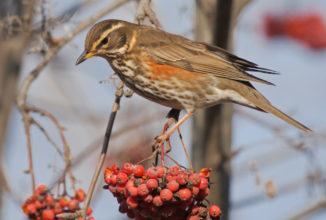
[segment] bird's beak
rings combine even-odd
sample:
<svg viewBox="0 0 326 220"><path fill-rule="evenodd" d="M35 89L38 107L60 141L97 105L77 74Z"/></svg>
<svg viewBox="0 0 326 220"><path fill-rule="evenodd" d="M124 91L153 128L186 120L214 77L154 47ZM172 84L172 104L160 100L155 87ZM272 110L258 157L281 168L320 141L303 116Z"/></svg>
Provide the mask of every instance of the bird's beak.
<svg viewBox="0 0 326 220"><path fill-rule="evenodd" d="M95 52L89 52L85 50L83 52L79 57L76 62L76 66L77 65L81 63L87 59L95 55Z"/></svg>

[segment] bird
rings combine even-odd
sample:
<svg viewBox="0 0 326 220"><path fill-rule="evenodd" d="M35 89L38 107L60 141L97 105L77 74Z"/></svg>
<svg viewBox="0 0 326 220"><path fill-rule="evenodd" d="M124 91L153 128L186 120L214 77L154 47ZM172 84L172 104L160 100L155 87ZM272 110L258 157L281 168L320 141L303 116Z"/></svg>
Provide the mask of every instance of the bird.
<svg viewBox="0 0 326 220"><path fill-rule="evenodd" d="M182 36L167 32L163 30L149 26L131 23L126 21L110 19L98 22L88 31L85 41L84 50L77 60L76 66L91 57L96 56L106 59L112 68L126 86L142 97L162 105L172 108L171 112L179 114L180 110L185 110L186 114L160 138L161 143L169 138L174 131L185 121L194 114L197 109L205 108L222 103L229 102L238 104L271 114L285 121L303 132L308 132L312 130L272 105L252 84L252 82L270 85L274 84L250 74L249 72L257 72L269 74L277 74L277 72L269 69L263 68L254 63L239 57L219 47L205 43L193 41Z"/></svg>

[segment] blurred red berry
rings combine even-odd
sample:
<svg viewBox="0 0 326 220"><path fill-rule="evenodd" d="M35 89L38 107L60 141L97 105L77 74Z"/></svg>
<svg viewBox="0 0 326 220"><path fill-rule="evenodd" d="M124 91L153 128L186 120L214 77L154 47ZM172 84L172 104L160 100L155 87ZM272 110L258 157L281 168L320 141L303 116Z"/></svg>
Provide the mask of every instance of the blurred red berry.
<svg viewBox="0 0 326 220"><path fill-rule="evenodd" d="M126 202L128 206L129 207L133 209L134 209L138 206L138 202L136 198L132 197L129 196L126 201Z"/></svg>
<svg viewBox="0 0 326 220"><path fill-rule="evenodd" d="M179 172L179 167L175 166L174 166L170 168L169 173L169 174L173 176L177 176Z"/></svg>
<svg viewBox="0 0 326 220"><path fill-rule="evenodd" d="M37 195L43 195L47 193L48 191L48 187L46 185L42 184L38 186L34 194Z"/></svg>
<svg viewBox="0 0 326 220"><path fill-rule="evenodd" d="M141 165L135 165L132 170L135 177L141 177L143 176L145 171L144 172L144 167Z"/></svg>
<svg viewBox="0 0 326 220"><path fill-rule="evenodd" d="M158 174L158 178L162 178L164 176L165 172L163 167L157 167Z"/></svg>
<svg viewBox="0 0 326 220"><path fill-rule="evenodd" d="M163 201L161 197L159 196L161 195L157 195L155 196L154 196L153 200L153 204L157 207L159 207L163 205Z"/></svg>
<svg viewBox="0 0 326 220"><path fill-rule="evenodd" d="M109 174L105 174L104 179L104 181L107 183L105 184L110 184L111 183L111 179L112 173L107 173Z"/></svg>
<svg viewBox="0 0 326 220"><path fill-rule="evenodd" d="M68 200L66 198L62 197L59 199L60 206L63 208L67 206L68 204Z"/></svg>
<svg viewBox="0 0 326 220"><path fill-rule="evenodd" d="M127 191L129 195L129 196L136 197L138 194L138 188L134 186L129 186L125 188L127 189Z"/></svg>
<svg viewBox="0 0 326 220"><path fill-rule="evenodd" d="M179 188L179 184L176 180L172 180L168 182L167 187L167 188L173 192L177 191Z"/></svg>
<svg viewBox="0 0 326 220"><path fill-rule="evenodd" d="M53 209L44 209L42 212L42 220L54 220L55 218L55 214Z"/></svg>
<svg viewBox="0 0 326 220"><path fill-rule="evenodd" d="M208 181L205 177L201 177L199 187L200 190L203 190L207 188L208 186Z"/></svg>
<svg viewBox="0 0 326 220"><path fill-rule="evenodd" d="M219 217L221 215L221 211L219 207L215 205L212 205L209 209L209 215L213 218Z"/></svg>
<svg viewBox="0 0 326 220"><path fill-rule="evenodd" d="M201 178L199 174L195 173L194 173L189 176L189 180L194 186L198 186L200 184L200 180Z"/></svg>
<svg viewBox="0 0 326 220"><path fill-rule="evenodd" d="M178 192L179 194L179 198L184 201L185 201L190 199L192 194L191 193L190 189L186 188L182 188L184 189L180 189Z"/></svg>
<svg viewBox="0 0 326 220"><path fill-rule="evenodd" d="M49 194L45 196L45 201L47 206L52 206L54 202L54 199L52 195L50 194Z"/></svg>
<svg viewBox="0 0 326 220"><path fill-rule="evenodd" d="M149 194L144 198L144 202L149 203L151 203L153 200L153 196L150 194Z"/></svg>
<svg viewBox="0 0 326 220"><path fill-rule="evenodd" d="M37 210L36 206L32 203L33 204L28 204L26 207L26 212L29 214L35 214Z"/></svg>
<svg viewBox="0 0 326 220"><path fill-rule="evenodd" d="M154 179L158 178L159 173L157 168L155 167L150 167L147 169L147 173L146 173L148 177L148 178L153 179Z"/></svg>
<svg viewBox="0 0 326 220"><path fill-rule="evenodd" d="M83 189L78 189L77 191L76 189L75 196L75 197L79 202L83 202L85 199L85 193Z"/></svg>
<svg viewBox="0 0 326 220"><path fill-rule="evenodd" d="M195 196L198 195L198 194L200 190L198 187L194 186L193 186L191 190L193 195Z"/></svg>
<svg viewBox="0 0 326 220"><path fill-rule="evenodd" d="M125 185L128 180L128 177L126 173L120 172L117 174L117 184L121 185Z"/></svg>
<svg viewBox="0 0 326 220"><path fill-rule="evenodd" d="M184 173L179 173L177 176L177 181L180 185L184 185L188 183L189 177L188 179L188 174Z"/></svg>
<svg viewBox="0 0 326 220"><path fill-rule="evenodd" d="M176 180L177 178L177 176L172 176L171 174L167 174L166 176L166 180L169 182L173 180Z"/></svg>
<svg viewBox="0 0 326 220"><path fill-rule="evenodd" d="M54 204L54 208L53 209L55 214L58 214L63 212L63 208L61 206L60 202L55 202Z"/></svg>
<svg viewBox="0 0 326 220"><path fill-rule="evenodd" d="M149 189L148 189L146 184L142 184L137 187L138 191L137 191L139 196L143 196L144 197L148 195L149 193Z"/></svg>
<svg viewBox="0 0 326 220"><path fill-rule="evenodd" d="M124 163L122 167L122 171L127 174L130 175L133 171L133 165L130 163Z"/></svg>
<svg viewBox="0 0 326 220"><path fill-rule="evenodd" d="M147 180L146 184L148 189L150 190L154 190L158 187L158 183L157 179L150 179L148 180Z"/></svg>
<svg viewBox="0 0 326 220"><path fill-rule="evenodd" d="M170 201L172 199L173 195L172 191L168 189L164 189L160 192L160 196L163 201Z"/></svg>
<svg viewBox="0 0 326 220"><path fill-rule="evenodd" d="M70 211L75 211L79 209L79 201L76 199L71 199L68 203L68 207Z"/></svg>
<svg viewBox="0 0 326 220"><path fill-rule="evenodd" d="M117 175L113 174L112 174L110 178L110 185L115 185L117 182Z"/></svg>

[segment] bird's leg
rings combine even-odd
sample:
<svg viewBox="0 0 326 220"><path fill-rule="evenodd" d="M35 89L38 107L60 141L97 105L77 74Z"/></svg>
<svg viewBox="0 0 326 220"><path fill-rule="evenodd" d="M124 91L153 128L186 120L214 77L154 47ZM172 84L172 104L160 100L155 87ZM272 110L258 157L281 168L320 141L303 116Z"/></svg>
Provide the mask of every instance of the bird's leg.
<svg viewBox="0 0 326 220"><path fill-rule="evenodd" d="M168 120L164 125L162 133L163 136L167 130L171 125L173 122L177 122L179 117L180 111L180 110L175 109L171 109L167 115ZM157 165L157 159L158 154L157 147L159 147L158 143L159 142L155 141L152 146L153 153L154 152L156 152L156 158L155 162ZM164 142L162 142L161 145L161 159L162 165L164 162ZM171 145L168 137L166 140L167 145L167 149L165 153L167 153L171 151Z"/></svg>
<svg viewBox="0 0 326 220"><path fill-rule="evenodd" d="M164 135L168 128L170 127L173 122L177 124L178 118L179 120L180 110L176 109L171 109L168 114L167 117L169 119L168 121L164 126L164 130L162 134ZM171 146L169 138L168 137L166 141L167 145L166 153L169 153L171 150ZM163 143L164 145L164 142Z"/></svg>
<svg viewBox="0 0 326 220"><path fill-rule="evenodd" d="M154 145L155 147L158 143L160 145L170 137L174 131L178 129L181 124L187 119L193 115L193 112L187 112L174 126L165 133L158 137L157 137L155 142Z"/></svg>

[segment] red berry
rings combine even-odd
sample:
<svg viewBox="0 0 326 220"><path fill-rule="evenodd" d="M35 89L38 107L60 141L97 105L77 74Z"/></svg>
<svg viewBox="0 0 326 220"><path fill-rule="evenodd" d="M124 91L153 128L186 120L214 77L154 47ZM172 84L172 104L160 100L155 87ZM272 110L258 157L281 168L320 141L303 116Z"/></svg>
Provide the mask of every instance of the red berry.
<svg viewBox="0 0 326 220"><path fill-rule="evenodd" d="M200 220L201 219L199 215L189 215L187 218L187 220Z"/></svg>
<svg viewBox="0 0 326 220"><path fill-rule="evenodd" d="M199 187L199 189L203 190L207 188L208 186L208 179L207 179L203 177L201 177Z"/></svg>
<svg viewBox="0 0 326 220"><path fill-rule="evenodd" d="M35 214L37 210L36 206L33 204L28 204L26 207L26 212L29 214Z"/></svg>
<svg viewBox="0 0 326 220"><path fill-rule="evenodd" d="M54 208L54 213L57 214L62 213L63 212L63 208L61 206L60 202L55 202L54 206L53 210Z"/></svg>
<svg viewBox="0 0 326 220"><path fill-rule="evenodd" d="M153 200L153 196L150 194L149 193L146 197L145 196L143 200L145 201L143 202L151 203Z"/></svg>
<svg viewBox="0 0 326 220"><path fill-rule="evenodd" d="M166 175L166 180L169 182L173 180L176 180L177 177L175 176L173 176L169 174Z"/></svg>
<svg viewBox="0 0 326 220"><path fill-rule="evenodd" d="M191 197L191 192L188 188L185 188L181 189L177 192L179 192L179 198L184 201L189 200Z"/></svg>
<svg viewBox="0 0 326 220"><path fill-rule="evenodd" d="M148 189L150 190L154 190L158 187L158 183L157 179L148 179L146 184Z"/></svg>
<svg viewBox="0 0 326 220"><path fill-rule="evenodd" d="M54 220L55 218L55 214L53 209L44 209L42 213L42 220Z"/></svg>
<svg viewBox="0 0 326 220"><path fill-rule="evenodd" d="M106 174L105 173L104 181L108 184L110 184L112 182L110 181L112 174L110 173Z"/></svg>
<svg viewBox="0 0 326 220"><path fill-rule="evenodd" d="M201 201L205 199L209 192L210 191L209 188L207 188L203 190L200 190L196 198L197 201Z"/></svg>
<svg viewBox="0 0 326 220"><path fill-rule="evenodd" d="M75 197L79 202L83 202L85 198L85 193L83 189L79 189L78 190L77 189L75 193Z"/></svg>
<svg viewBox="0 0 326 220"><path fill-rule="evenodd" d="M125 185L127 183L128 179L128 177L126 173L120 172L117 174L117 184L121 185Z"/></svg>
<svg viewBox="0 0 326 220"><path fill-rule="evenodd" d="M188 174L184 173L179 173L177 176L177 181L180 185L184 185L187 184L189 179L188 178Z"/></svg>
<svg viewBox="0 0 326 220"><path fill-rule="evenodd" d="M114 186L110 185L109 188L110 192L112 193L116 193L116 190L117 192L116 186Z"/></svg>
<svg viewBox="0 0 326 220"><path fill-rule="evenodd" d="M117 175L113 174L112 174L110 178L110 183L111 185L115 185L117 182Z"/></svg>
<svg viewBox="0 0 326 220"><path fill-rule="evenodd" d="M130 163L124 163L122 167L122 171L127 174L130 175L133 171L132 172L133 165Z"/></svg>
<svg viewBox="0 0 326 220"><path fill-rule="evenodd" d="M127 204L129 208L135 209L138 205L138 202L136 198L132 197L129 196L126 201Z"/></svg>
<svg viewBox="0 0 326 220"><path fill-rule="evenodd" d="M115 164L113 164L111 169L114 173L118 173L119 169L120 171L120 166Z"/></svg>
<svg viewBox="0 0 326 220"><path fill-rule="evenodd" d="M162 178L163 177L165 172L163 167L159 167L161 166L157 167L158 173L158 178Z"/></svg>
<svg viewBox="0 0 326 220"><path fill-rule="evenodd" d="M172 180L168 182L167 187L167 188L173 192L177 191L179 188L179 184L176 180Z"/></svg>
<svg viewBox="0 0 326 220"><path fill-rule="evenodd" d="M60 206L63 208L67 206L68 204L68 200L66 198L62 197L59 199Z"/></svg>
<svg viewBox="0 0 326 220"><path fill-rule="evenodd" d="M39 200L36 200L34 203L34 204L36 208L37 209L41 209L43 205Z"/></svg>
<svg viewBox="0 0 326 220"><path fill-rule="evenodd" d="M52 195L51 194L47 194L49 195L46 195L45 200L47 206L52 206L54 202L54 199Z"/></svg>
<svg viewBox="0 0 326 220"><path fill-rule="evenodd" d="M197 196L200 190L198 187L194 186L192 188L192 194L195 196Z"/></svg>
<svg viewBox="0 0 326 220"><path fill-rule="evenodd" d="M170 168L169 173L169 174L173 176L177 176L179 172L179 167L175 166L174 166Z"/></svg>
<svg viewBox="0 0 326 220"><path fill-rule="evenodd" d="M160 196L163 201L169 201L173 198L173 194L171 190L167 189L164 189L160 192Z"/></svg>
<svg viewBox="0 0 326 220"><path fill-rule="evenodd" d="M127 191L125 187L120 185L119 185L117 186L116 187L116 192L120 195L128 196L127 195Z"/></svg>
<svg viewBox="0 0 326 220"><path fill-rule="evenodd" d="M138 194L138 188L134 186L129 186L125 188L127 189L127 191L129 195L129 196L136 197Z"/></svg>
<svg viewBox="0 0 326 220"><path fill-rule="evenodd" d="M163 200L162 199L159 195L155 195L157 196L154 196L153 200L153 204L157 207L159 207L163 205Z"/></svg>
<svg viewBox="0 0 326 220"><path fill-rule="evenodd" d="M79 209L79 201L76 199L71 199L68 203L68 209L71 211L77 211L75 210Z"/></svg>
<svg viewBox="0 0 326 220"><path fill-rule="evenodd" d="M138 189L138 195L141 196L145 197L146 196L149 194L149 189L148 189L146 184L142 184L137 187Z"/></svg>
<svg viewBox="0 0 326 220"><path fill-rule="evenodd" d="M34 194L37 195L45 195L48 191L48 187L46 185L42 184L38 186Z"/></svg>
<svg viewBox="0 0 326 220"><path fill-rule="evenodd" d="M144 174L144 167L141 165L135 165L132 170L135 177L142 177Z"/></svg>
<svg viewBox="0 0 326 220"><path fill-rule="evenodd" d="M194 173L189 176L189 180L194 186L198 186L200 184L200 180L201 178L199 174L195 173Z"/></svg>
<svg viewBox="0 0 326 220"><path fill-rule="evenodd" d="M215 205L212 205L209 209L209 214L212 218L216 218L220 216L221 215L221 211L219 207Z"/></svg>
<svg viewBox="0 0 326 220"><path fill-rule="evenodd" d="M158 178L159 173L157 168L155 167L149 167L147 170L147 174L146 172L147 176L151 179L155 179Z"/></svg>

